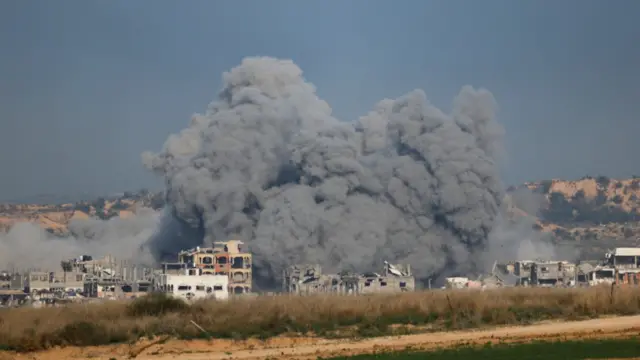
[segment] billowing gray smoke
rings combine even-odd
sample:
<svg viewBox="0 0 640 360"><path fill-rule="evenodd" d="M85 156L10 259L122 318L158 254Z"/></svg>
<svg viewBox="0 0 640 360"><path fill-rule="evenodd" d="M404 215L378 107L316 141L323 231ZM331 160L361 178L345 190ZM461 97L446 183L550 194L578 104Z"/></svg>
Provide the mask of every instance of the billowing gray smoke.
<svg viewBox="0 0 640 360"><path fill-rule="evenodd" d="M36 224L25 222L16 224L6 233L0 233L0 269L23 271L32 268L38 268L44 271L60 270L60 262L81 255L92 255L96 257L111 255L118 259L147 264L154 262L151 255L140 251L141 246L151 239L165 236L157 231L161 213L148 209L140 209L134 216L127 218L116 217L108 220L90 219L72 220L69 225L70 235L62 237L55 237Z"/></svg>
<svg viewBox="0 0 640 360"><path fill-rule="evenodd" d="M557 244L552 233L539 231L534 229L541 212L548 204L545 195L534 192L525 187L511 191L502 204L502 210L496 220L495 225L487 240L485 252L478 255L484 258L485 271L490 271L495 260L502 263L517 260L562 260L577 261L581 258L580 249L573 244Z"/></svg>
<svg viewBox="0 0 640 360"><path fill-rule="evenodd" d="M380 265L383 260L410 263L420 277L439 275L446 271L472 271L479 265L469 253L483 250L499 212L503 191L496 162L501 156L502 127L494 120L496 104L490 91L464 86L454 102L452 113L446 114L428 102L423 91L415 90L396 100L384 99L371 112L354 123L341 122L332 116L330 106L316 95L314 86L303 79L301 69L291 61L262 57L244 59L240 65L224 75L223 89L204 115L194 115L189 127L169 137L159 154L143 153L144 164L165 178L167 189L167 200L173 211L176 238L159 239L151 244L158 256L195 244L238 237L250 245L259 281L278 276L283 267L293 263L317 262L329 271L340 269L368 270Z"/></svg>

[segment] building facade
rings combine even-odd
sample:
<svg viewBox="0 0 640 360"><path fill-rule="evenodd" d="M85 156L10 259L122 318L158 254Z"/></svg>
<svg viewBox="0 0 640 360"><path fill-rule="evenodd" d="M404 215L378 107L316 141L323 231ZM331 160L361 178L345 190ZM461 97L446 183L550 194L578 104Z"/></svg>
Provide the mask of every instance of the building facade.
<svg viewBox="0 0 640 360"><path fill-rule="evenodd" d="M182 251L178 254L178 260L180 264L184 264L188 268L201 269L203 275L222 275L228 277L228 289L231 294L242 294L252 292L252 255L244 251L243 247L244 243L239 240L230 240L223 242L215 242L213 247L209 248L197 247L196 248Z"/></svg>
<svg viewBox="0 0 640 360"><path fill-rule="evenodd" d="M415 290L415 279L411 274L410 266L393 265L386 262L382 273L365 273L361 274L344 272L337 274L323 274L320 264L312 264L293 265L283 270L282 290L287 293L304 295L321 293L352 294L394 293Z"/></svg>
<svg viewBox="0 0 640 360"><path fill-rule="evenodd" d="M229 277L225 275L204 274L200 268L195 273L187 271L181 274L171 273L164 273L156 275L153 282L153 287L154 291L165 293L188 301L209 298L207 299L226 300L229 298Z"/></svg>
<svg viewBox="0 0 640 360"><path fill-rule="evenodd" d="M44 292L67 292L69 291L82 292L84 288L84 274L79 272L67 272L63 271L51 272L32 271L28 273L25 278L25 289L27 293Z"/></svg>

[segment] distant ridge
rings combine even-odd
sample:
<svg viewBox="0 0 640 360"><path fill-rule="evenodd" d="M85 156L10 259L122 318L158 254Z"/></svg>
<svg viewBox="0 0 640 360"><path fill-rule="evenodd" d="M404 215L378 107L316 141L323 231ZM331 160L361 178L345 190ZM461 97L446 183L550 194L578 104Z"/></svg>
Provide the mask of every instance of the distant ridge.
<svg viewBox="0 0 640 360"><path fill-rule="evenodd" d="M538 218L534 226L538 230L550 233L560 242L578 243L583 246L598 249L609 247L618 244L626 246L640 246L640 178L612 179L605 176L586 176L578 180L551 179L526 183L508 188L506 201L509 205L509 212L515 216L529 215ZM164 194L159 191L144 190L118 193L101 197L84 194L73 196L60 196L44 194L22 198L17 201L0 203L0 230L6 230L19 221L33 221L53 233L65 234L69 219L92 217L106 219L116 216L128 216L139 207L148 207L160 210L164 205Z"/></svg>

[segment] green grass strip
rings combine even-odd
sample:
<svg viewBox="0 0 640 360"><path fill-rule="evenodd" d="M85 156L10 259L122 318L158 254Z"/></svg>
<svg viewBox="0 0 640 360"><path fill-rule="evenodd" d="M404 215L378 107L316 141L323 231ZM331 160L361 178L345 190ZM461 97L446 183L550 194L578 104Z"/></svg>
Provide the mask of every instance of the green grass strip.
<svg viewBox="0 0 640 360"><path fill-rule="evenodd" d="M522 344L487 344L483 346L466 346L448 349L443 349L427 352L414 352L406 351L331 358L326 360L362 360L367 359L390 360L430 360L434 359L443 360L471 359L476 360L532 360L536 359L553 360L573 360L596 359L629 358L640 356L640 340L634 339L614 340L564 341L550 342L540 341Z"/></svg>

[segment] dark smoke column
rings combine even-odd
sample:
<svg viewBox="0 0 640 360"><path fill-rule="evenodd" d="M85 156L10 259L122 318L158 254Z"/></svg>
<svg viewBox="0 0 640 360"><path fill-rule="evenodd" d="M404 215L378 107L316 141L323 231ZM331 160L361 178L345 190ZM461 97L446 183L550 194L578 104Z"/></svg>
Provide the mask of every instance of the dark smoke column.
<svg viewBox="0 0 640 360"><path fill-rule="evenodd" d="M376 268L383 261L410 262L418 276L427 277L449 270L473 270L476 265L470 254L482 250L494 225L503 194L496 161L501 155L502 127L494 120L495 102L490 92L465 86L456 99L450 116L429 104L423 91L416 90L396 100L382 100L372 112L353 123L342 122L332 117L330 105L317 97L314 86L303 79L301 71L292 61L263 57L243 59L242 64L223 75L224 87L204 115L194 115L188 128L168 138L160 154L143 153L144 164L164 177L173 217L165 220L181 228L181 236L150 243L157 253L172 251L195 244L234 237L246 240L254 254L258 282L277 277L283 267L291 263L318 262L328 271L344 268L362 271Z"/></svg>

